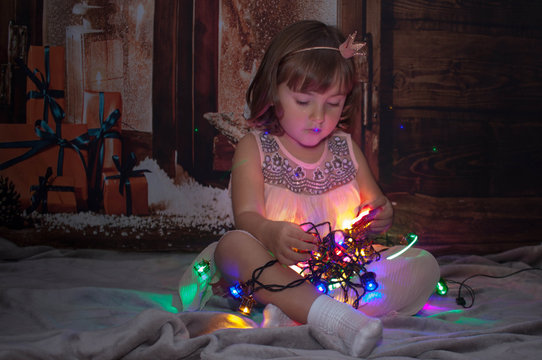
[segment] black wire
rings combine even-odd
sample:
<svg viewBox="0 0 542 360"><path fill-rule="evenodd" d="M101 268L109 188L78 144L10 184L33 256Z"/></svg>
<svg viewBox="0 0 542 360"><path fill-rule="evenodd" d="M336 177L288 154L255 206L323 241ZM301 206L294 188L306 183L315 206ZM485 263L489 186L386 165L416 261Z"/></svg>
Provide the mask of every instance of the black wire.
<svg viewBox="0 0 542 360"><path fill-rule="evenodd" d="M496 276L484 274L475 274L470 276L466 278L460 282L452 280L445 280L451 283L459 284L458 292L456 300L456 303L464 308L470 308L473 306L475 299L475 292L473 288L466 284L467 281L473 278L478 277L484 277L496 279L500 279L509 277L518 274L522 272L536 270L542 270L542 268L536 267L531 267L529 268L525 268L511 273L506 275L500 276ZM469 305L467 305L465 299L461 295L461 290L464 288L468 292L471 298L471 301Z"/></svg>
<svg viewBox="0 0 542 360"><path fill-rule="evenodd" d="M274 265L279 261L276 259L271 260L262 266L255 269L252 273L251 279L241 284L242 290L250 296L256 291L263 289L273 292L283 291L283 290L299 286L306 282L314 283L321 280L322 275L326 273L331 269L337 271L337 267L343 268L338 264L312 258L307 261L309 265L303 269L303 272L310 269L310 273L285 285L273 284L264 284L258 280L265 269ZM334 236L336 232L343 232L339 230L332 231L330 222L325 222L318 224L308 222L300 225L303 226L310 225L306 232L316 236L321 247L325 248L327 251L331 251L335 246ZM348 277L340 282L346 302L348 301L348 288L352 289L355 294L353 305L357 309L360 301L365 294L366 290L360 280L359 284L352 281ZM362 256L358 257L354 256L353 266L350 270L350 274L356 272L364 273L368 270L364 267L374 261L380 260L381 254L373 249L371 259L367 260ZM328 225L328 235L322 238L317 228ZM362 229L350 237L356 238L364 231ZM371 242L368 246L372 249ZM358 289L362 290L361 295Z"/></svg>
<svg viewBox="0 0 542 360"><path fill-rule="evenodd" d="M304 278L297 279L285 285L271 284L264 284L258 280L261 275L265 269L272 266L279 261L275 259L271 260L262 266L257 268L253 271L251 279L245 283L245 287L249 287L249 295L260 289L264 289L273 292L283 291L283 290L294 287L299 286L308 280Z"/></svg>

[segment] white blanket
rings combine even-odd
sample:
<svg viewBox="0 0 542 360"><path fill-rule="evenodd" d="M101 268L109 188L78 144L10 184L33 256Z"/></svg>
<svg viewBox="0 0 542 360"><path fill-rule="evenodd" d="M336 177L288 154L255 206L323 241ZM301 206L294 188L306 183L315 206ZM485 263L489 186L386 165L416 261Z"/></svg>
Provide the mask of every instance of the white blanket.
<svg viewBox="0 0 542 360"><path fill-rule="evenodd" d="M322 334L313 334L307 326L267 329L257 327L262 319L261 308L249 319L230 309L228 301L212 301L204 312L178 313L176 307L178 278L196 255L187 253L134 253L94 250L60 250L44 246L21 248L0 237L0 359L255 359L350 359L337 351L324 349ZM525 271L516 275L498 279L475 277L466 283L476 291L472 308L466 309L456 304L458 285L450 284L450 292L445 296L433 295L420 314L410 317L388 317L383 319L384 331L382 340L369 359L539 359L542 353L542 271ZM447 256L438 258L444 278L460 281L474 274L503 276L520 269L542 266L542 245L520 248L499 254L484 256ZM462 293L468 306L472 300L464 287Z"/></svg>

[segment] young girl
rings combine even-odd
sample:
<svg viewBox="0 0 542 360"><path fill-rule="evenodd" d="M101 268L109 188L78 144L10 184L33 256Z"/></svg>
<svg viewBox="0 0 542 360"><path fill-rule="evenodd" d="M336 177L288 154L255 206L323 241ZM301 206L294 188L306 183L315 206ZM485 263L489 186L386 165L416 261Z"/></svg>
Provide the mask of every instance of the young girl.
<svg viewBox="0 0 542 360"><path fill-rule="evenodd" d="M232 284L251 279L254 270L274 259L279 261L262 271L258 280L265 284L287 285L302 277L288 266L308 260L317 249L316 238L304 230L300 224L330 222L332 230L340 227L344 220L354 219L362 209L368 208L377 212L368 229L373 234L385 232L392 225L393 211L390 201L384 196L371 173L364 155L342 128L355 108L355 73L351 57L352 36L346 41L337 29L317 21L301 21L286 28L273 39L247 92L247 100L251 113L250 125L255 129L237 143L231 175L231 193L236 230L229 232L202 252L193 262L210 261L212 281L199 280L190 266L180 282L180 293L185 311L201 309L212 292L207 285L221 277ZM400 246L384 250L382 259L369 265L367 270L375 272L379 286L378 291L363 298L358 310L318 291L310 282L276 292L260 289L253 294L258 303L265 304L263 326L289 326L306 323L315 334L324 333L323 339L335 337L336 341L323 341L324 345L354 356L367 356L382 335L382 326L378 316L394 313L411 315L419 311L433 291L439 278L438 263L428 252L412 248L393 260L386 260L387 256L400 251Z"/></svg>

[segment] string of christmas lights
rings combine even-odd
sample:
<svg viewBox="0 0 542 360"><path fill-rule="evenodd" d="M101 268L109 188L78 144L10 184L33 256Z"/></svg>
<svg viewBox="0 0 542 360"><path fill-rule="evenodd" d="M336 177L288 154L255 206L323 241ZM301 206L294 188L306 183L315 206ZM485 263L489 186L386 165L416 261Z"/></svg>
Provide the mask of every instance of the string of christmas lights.
<svg viewBox="0 0 542 360"><path fill-rule="evenodd" d="M255 292L261 289L275 292L298 286L308 281L324 294L328 294L340 288L343 295L342 301L348 303L350 299L352 307L358 308L362 297L368 292L376 291L378 284L375 273L367 271L366 266L372 262L380 260L380 253L373 248L372 241L368 239L367 228L376 215L377 211L365 211L347 225L345 230L331 230L331 224L327 222L316 225L310 222L300 225L317 239L318 249L312 253L309 260L290 267L304 277L284 285L274 284L264 284L258 279L265 269L276 264L279 260L272 260L253 271L251 279L241 283L237 283L230 288L230 293L233 297L241 300L239 311L248 316L255 303L253 296ZM318 229L327 226L327 235L322 238Z"/></svg>

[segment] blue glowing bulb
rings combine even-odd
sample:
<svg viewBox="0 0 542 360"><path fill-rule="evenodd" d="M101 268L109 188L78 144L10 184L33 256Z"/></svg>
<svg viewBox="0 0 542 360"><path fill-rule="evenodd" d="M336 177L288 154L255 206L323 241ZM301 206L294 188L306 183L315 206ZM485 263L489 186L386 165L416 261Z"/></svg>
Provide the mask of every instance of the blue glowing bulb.
<svg viewBox="0 0 542 360"><path fill-rule="evenodd" d="M315 284L316 289L320 292L326 294L328 290L327 284L325 282L321 281L317 281Z"/></svg>
<svg viewBox="0 0 542 360"><path fill-rule="evenodd" d="M378 284L376 280L376 274L373 272L365 272L361 277L361 281L363 286L365 290L370 292L375 290L378 288Z"/></svg>
<svg viewBox="0 0 542 360"><path fill-rule="evenodd" d="M239 283L234 284L236 285L230 287L229 290L231 294L234 298L241 298L243 294L243 292L241 288Z"/></svg>

